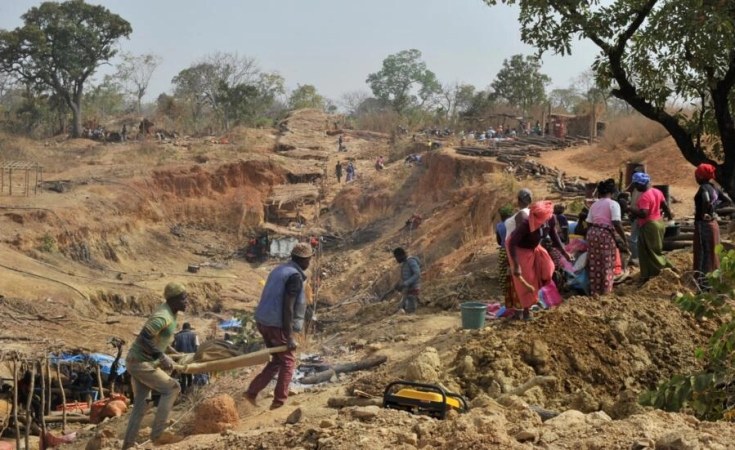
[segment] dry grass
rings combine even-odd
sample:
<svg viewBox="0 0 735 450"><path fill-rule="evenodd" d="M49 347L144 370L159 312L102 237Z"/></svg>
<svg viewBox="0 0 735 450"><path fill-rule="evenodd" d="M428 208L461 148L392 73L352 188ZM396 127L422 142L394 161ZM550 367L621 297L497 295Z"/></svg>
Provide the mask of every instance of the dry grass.
<svg viewBox="0 0 735 450"><path fill-rule="evenodd" d="M640 151L666 138L669 134L661 125L638 114L614 119L608 124L604 134L600 140L600 146L608 150L613 150L622 149L632 151Z"/></svg>

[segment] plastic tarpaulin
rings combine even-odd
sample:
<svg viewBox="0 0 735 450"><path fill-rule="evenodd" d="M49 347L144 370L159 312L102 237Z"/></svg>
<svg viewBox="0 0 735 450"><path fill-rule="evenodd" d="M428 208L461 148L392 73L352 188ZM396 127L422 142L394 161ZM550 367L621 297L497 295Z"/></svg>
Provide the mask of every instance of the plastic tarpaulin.
<svg viewBox="0 0 735 450"><path fill-rule="evenodd" d="M95 365L99 365L101 373L108 376L110 373L111 366L115 359L115 357L109 355L98 353L93 353L88 355L80 354L62 354L60 355L50 354L49 358L52 364L65 363L75 363ZM122 375L126 370L124 358L121 358L118 364L117 375Z"/></svg>
<svg viewBox="0 0 735 450"><path fill-rule="evenodd" d="M289 257L293 248L299 241L294 237L283 237L279 238L273 238L270 243L270 255L276 257L281 258Z"/></svg>
<svg viewBox="0 0 735 450"><path fill-rule="evenodd" d="M224 330L229 329L230 329L242 328L242 322L238 319L229 319L231 320L226 320L219 323L219 328Z"/></svg>

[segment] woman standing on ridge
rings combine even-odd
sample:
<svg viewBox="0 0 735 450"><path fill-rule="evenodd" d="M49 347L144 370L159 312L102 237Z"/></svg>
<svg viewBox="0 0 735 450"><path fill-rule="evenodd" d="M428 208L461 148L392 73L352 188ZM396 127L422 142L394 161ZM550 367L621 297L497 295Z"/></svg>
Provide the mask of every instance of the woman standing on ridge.
<svg viewBox="0 0 735 450"><path fill-rule="evenodd" d="M700 186L694 198L695 207L694 224L694 255L693 268L699 289L703 291L708 289L706 274L719 268L719 258L714 249L720 243L720 233L715 208L722 201L732 202L729 197L712 183L715 177L715 167L709 164L700 164L695 171L695 179Z"/></svg>
<svg viewBox="0 0 735 450"><path fill-rule="evenodd" d="M597 191L599 198L590 208L587 220L589 227L587 232L588 252L588 260L587 264L590 282L590 292L593 296L605 294L612 292L613 286L614 271L617 248L615 236L616 231L620 238L623 249L627 249L626 238L621 222L621 209L619 203L611 199L617 190L614 179L608 179L597 184Z"/></svg>
<svg viewBox="0 0 735 450"><path fill-rule="evenodd" d="M634 188L642 193L635 204L631 208L630 214L637 219L639 230L638 244L640 272L640 283L644 283L651 278L656 276L665 268L673 269L673 265L663 254L663 239L665 231L665 226L662 220L662 211L670 221L674 218L662 192L650 185L650 175L640 172L633 174L633 180Z"/></svg>

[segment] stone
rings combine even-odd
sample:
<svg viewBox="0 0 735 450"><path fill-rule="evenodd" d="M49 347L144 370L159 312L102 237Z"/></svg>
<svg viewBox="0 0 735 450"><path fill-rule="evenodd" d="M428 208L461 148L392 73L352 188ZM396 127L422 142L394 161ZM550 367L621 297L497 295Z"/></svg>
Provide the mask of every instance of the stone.
<svg viewBox="0 0 735 450"><path fill-rule="evenodd" d="M544 425L553 429L559 429L564 430L571 427L576 427L585 424L586 420L585 414L576 410L567 410L555 417L546 421Z"/></svg>
<svg viewBox="0 0 735 450"><path fill-rule="evenodd" d="M436 349L432 347L428 347L410 361L406 370L406 379L419 382L426 382L435 383L439 381L442 366L440 357Z"/></svg>
<svg viewBox="0 0 735 450"><path fill-rule="evenodd" d="M630 450L642 450L651 449L655 448L655 443L653 440L649 439L640 439L635 442L632 445Z"/></svg>
<svg viewBox="0 0 735 450"><path fill-rule="evenodd" d="M418 444L418 437L416 433L402 433L398 435L398 439L399 443L402 443L415 446Z"/></svg>
<svg viewBox="0 0 735 450"><path fill-rule="evenodd" d="M220 433L225 430L233 427L239 423L239 416L234 399L230 395L224 394L219 395L205 399L197 405L194 412L194 416L190 424L192 434L205 434Z"/></svg>
<svg viewBox="0 0 735 450"><path fill-rule="evenodd" d="M292 411L286 419L286 423L288 424L292 424L292 425L297 423L301 420L303 413L301 408L296 408L293 412Z"/></svg>
<svg viewBox="0 0 735 450"><path fill-rule="evenodd" d="M655 450L699 450L703 448L696 439L685 435L685 433L678 431L674 431L664 435L655 442Z"/></svg>
<svg viewBox="0 0 735 450"><path fill-rule="evenodd" d="M533 341L530 351L529 351L523 355L524 362L533 367L537 374L543 374L547 373L546 367L550 358L550 354L548 344L538 339Z"/></svg>
<svg viewBox="0 0 735 450"><path fill-rule="evenodd" d="M538 434L534 431L536 430L523 430L516 434L515 439L519 442L532 442L537 440Z"/></svg>
<svg viewBox="0 0 735 450"><path fill-rule="evenodd" d="M568 404L570 409L579 411L585 413L589 413L600 410L600 402L594 397L586 391L582 389L574 393L569 400Z"/></svg>
<svg viewBox="0 0 735 450"><path fill-rule="evenodd" d="M540 441L547 443L551 443L556 441L559 439L559 435L551 431L543 431L543 432L540 437Z"/></svg>
<svg viewBox="0 0 735 450"><path fill-rule="evenodd" d="M381 408L377 406L372 405L370 406L358 407L354 407L351 411L352 416L357 419L365 421L366 420L370 420L374 418L378 415L381 410Z"/></svg>
<svg viewBox="0 0 735 450"><path fill-rule="evenodd" d="M330 419L322 419L319 425L321 429L322 428L332 428L336 426L336 422Z"/></svg>

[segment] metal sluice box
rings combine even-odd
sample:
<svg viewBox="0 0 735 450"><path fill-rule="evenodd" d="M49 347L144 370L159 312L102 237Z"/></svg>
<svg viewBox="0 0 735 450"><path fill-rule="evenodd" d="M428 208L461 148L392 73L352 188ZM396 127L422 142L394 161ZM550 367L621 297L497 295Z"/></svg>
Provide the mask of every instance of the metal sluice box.
<svg viewBox="0 0 735 450"><path fill-rule="evenodd" d="M383 407L411 412L411 413L427 415L439 419L444 419L449 409L454 409L461 413L467 412L468 408L466 400L459 394L448 392L436 385L404 381L395 381L386 386L383 397Z"/></svg>

